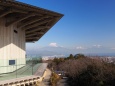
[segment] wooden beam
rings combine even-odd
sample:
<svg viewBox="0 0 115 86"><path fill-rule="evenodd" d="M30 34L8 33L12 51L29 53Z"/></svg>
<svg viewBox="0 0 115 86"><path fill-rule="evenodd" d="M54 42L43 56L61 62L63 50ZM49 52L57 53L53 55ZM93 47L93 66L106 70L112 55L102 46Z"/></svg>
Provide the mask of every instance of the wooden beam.
<svg viewBox="0 0 115 86"><path fill-rule="evenodd" d="M0 5L5 6L11 6L22 9L31 11L32 10L37 12L38 13L45 14L53 16L58 16L56 17L62 16L64 15L51 11L47 10L33 6L28 5L23 3L14 3L8 2L4 3L5 0L2 0L0 4Z"/></svg>
<svg viewBox="0 0 115 86"><path fill-rule="evenodd" d="M27 37L26 40L33 39L39 39L39 37Z"/></svg>
<svg viewBox="0 0 115 86"><path fill-rule="evenodd" d="M26 42L34 43L34 40L26 40Z"/></svg>
<svg viewBox="0 0 115 86"><path fill-rule="evenodd" d="M25 31L26 35L27 34L39 31L47 27L44 26L40 27L42 26L38 27L34 29L29 31Z"/></svg>
<svg viewBox="0 0 115 86"><path fill-rule="evenodd" d="M48 22L52 20L46 20L48 19L45 20L31 25L26 26L28 27L22 28L25 30L36 27L40 25Z"/></svg>
<svg viewBox="0 0 115 86"><path fill-rule="evenodd" d="M36 31L35 33L27 34L26 37L28 37L32 36L37 35Z"/></svg>
<svg viewBox="0 0 115 86"><path fill-rule="evenodd" d="M37 14L28 14L24 16L11 22L7 23L6 22L6 27L10 26L11 25L19 22L32 16L35 16Z"/></svg>
<svg viewBox="0 0 115 86"><path fill-rule="evenodd" d="M48 16L44 16L40 18L36 18L36 17L29 21L25 22L25 23L18 26L16 27L21 28L22 28L28 25L36 22L45 18L48 18Z"/></svg>
<svg viewBox="0 0 115 86"><path fill-rule="evenodd" d="M12 11L11 9L8 10L4 10L4 11L0 13L0 17L4 17L6 15L13 12Z"/></svg>
<svg viewBox="0 0 115 86"><path fill-rule="evenodd" d="M13 8L4 9L6 8L4 8L3 12L0 13L0 17L4 17L6 15L10 13L16 12L23 13L28 13L25 11ZM0 7L0 9L3 9L3 7Z"/></svg>
<svg viewBox="0 0 115 86"><path fill-rule="evenodd" d="M48 26L39 26L33 29L24 31L27 33L25 34L27 34L39 31L44 29L48 29L50 27Z"/></svg>
<svg viewBox="0 0 115 86"><path fill-rule="evenodd" d="M34 32L36 33L27 34L26 37L30 37L35 35L39 35L40 33L40 35L45 33L41 32Z"/></svg>
<svg viewBox="0 0 115 86"><path fill-rule="evenodd" d="M12 7L12 11L15 12L27 14L29 12L27 11L26 11L18 9L13 9Z"/></svg>
<svg viewBox="0 0 115 86"><path fill-rule="evenodd" d="M32 39L28 40L30 39L26 40L26 42L36 43L35 42L39 40L37 39L38 40L34 39L35 40Z"/></svg>
<svg viewBox="0 0 115 86"><path fill-rule="evenodd" d="M40 34L40 35L45 33L43 32L39 32L38 35Z"/></svg>

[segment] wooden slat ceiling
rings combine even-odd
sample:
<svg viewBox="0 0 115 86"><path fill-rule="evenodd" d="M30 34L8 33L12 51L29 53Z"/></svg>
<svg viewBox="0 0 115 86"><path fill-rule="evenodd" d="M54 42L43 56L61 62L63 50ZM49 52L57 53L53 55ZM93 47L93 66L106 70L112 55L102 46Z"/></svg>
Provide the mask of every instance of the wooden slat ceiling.
<svg viewBox="0 0 115 86"><path fill-rule="evenodd" d="M7 26L5 27L8 27L14 24L18 25L17 26L17 28L19 28L23 30L25 30L26 40L26 42L33 42L37 41L52 27L57 21L63 17L63 15L62 14L51 11L37 7L26 4L19 2L18 2L14 0L0 0L0 18L5 17L8 19L12 20L11 21L7 21L5 25Z"/></svg>

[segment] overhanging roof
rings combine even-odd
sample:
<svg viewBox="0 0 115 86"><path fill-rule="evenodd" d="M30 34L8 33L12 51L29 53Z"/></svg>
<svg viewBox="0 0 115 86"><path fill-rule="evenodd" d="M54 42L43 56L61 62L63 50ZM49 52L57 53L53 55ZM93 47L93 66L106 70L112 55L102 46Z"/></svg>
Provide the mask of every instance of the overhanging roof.
<svg viewBox="0 0 115 86"><path fill-rule="evenodd" d="M19 28L25 30L26 40L26 42L31 42L38 41L52 26L63 16L62 14L51 11L37 7L33 6L23 3L12 0L0 0L0 18L3 17L5 17L11 19L12 17L12 21L8 22L5 23L6 27L9 27L10 25L17 24L17 28Z"/></svg>

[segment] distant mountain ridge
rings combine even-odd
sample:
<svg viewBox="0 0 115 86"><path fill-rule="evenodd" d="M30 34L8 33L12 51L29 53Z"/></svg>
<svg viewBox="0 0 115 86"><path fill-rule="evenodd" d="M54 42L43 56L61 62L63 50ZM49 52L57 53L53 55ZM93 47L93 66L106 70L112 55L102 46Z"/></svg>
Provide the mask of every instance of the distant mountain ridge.
<svg viewBox="0 0 115 86"><path fill-rule="evenodd" d="M62 47L48 47L50 46L41 48L36 49L38 48L32 49L27 49L26 52L27 55L31 55L42 56L48 56L59 55L63 55L68 56L69 54L73 54L74 55L79 53L81 52L75 49L69 49ZM86 55L99 56L115 56L115 53L86 53L84 50L84 53L82 49L82 53Z"/></svg>
<svg viewBox="0 0 115 86"><path fill-rule="evenodd" d="M29 50L31 49L27 50L26 49L26 54L29 55L36 55L44 56L48 55L46 56L51 55L67 55L71 53L72 53L71 50L61 47L45 47L37 49Z"/></svg>

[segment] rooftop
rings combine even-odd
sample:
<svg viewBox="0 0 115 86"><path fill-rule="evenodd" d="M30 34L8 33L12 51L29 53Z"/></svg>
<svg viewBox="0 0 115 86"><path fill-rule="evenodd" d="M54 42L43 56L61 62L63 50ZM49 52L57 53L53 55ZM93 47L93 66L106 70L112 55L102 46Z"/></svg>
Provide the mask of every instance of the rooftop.
<svg viewBox="0 0 115 86"><path fill-rule="evenodd" d="M12 21L7 21L5 25L7 27L8 27L15 24L17 25L17 28L19 28L23 30L25 30L26 42L33 42L38 41L52 26L64 15L56 12L55 12L44 9L34 6L29 5L24 3L13 0L0 0L0 18L4 17L8 19L12 19Z"/></svg>

